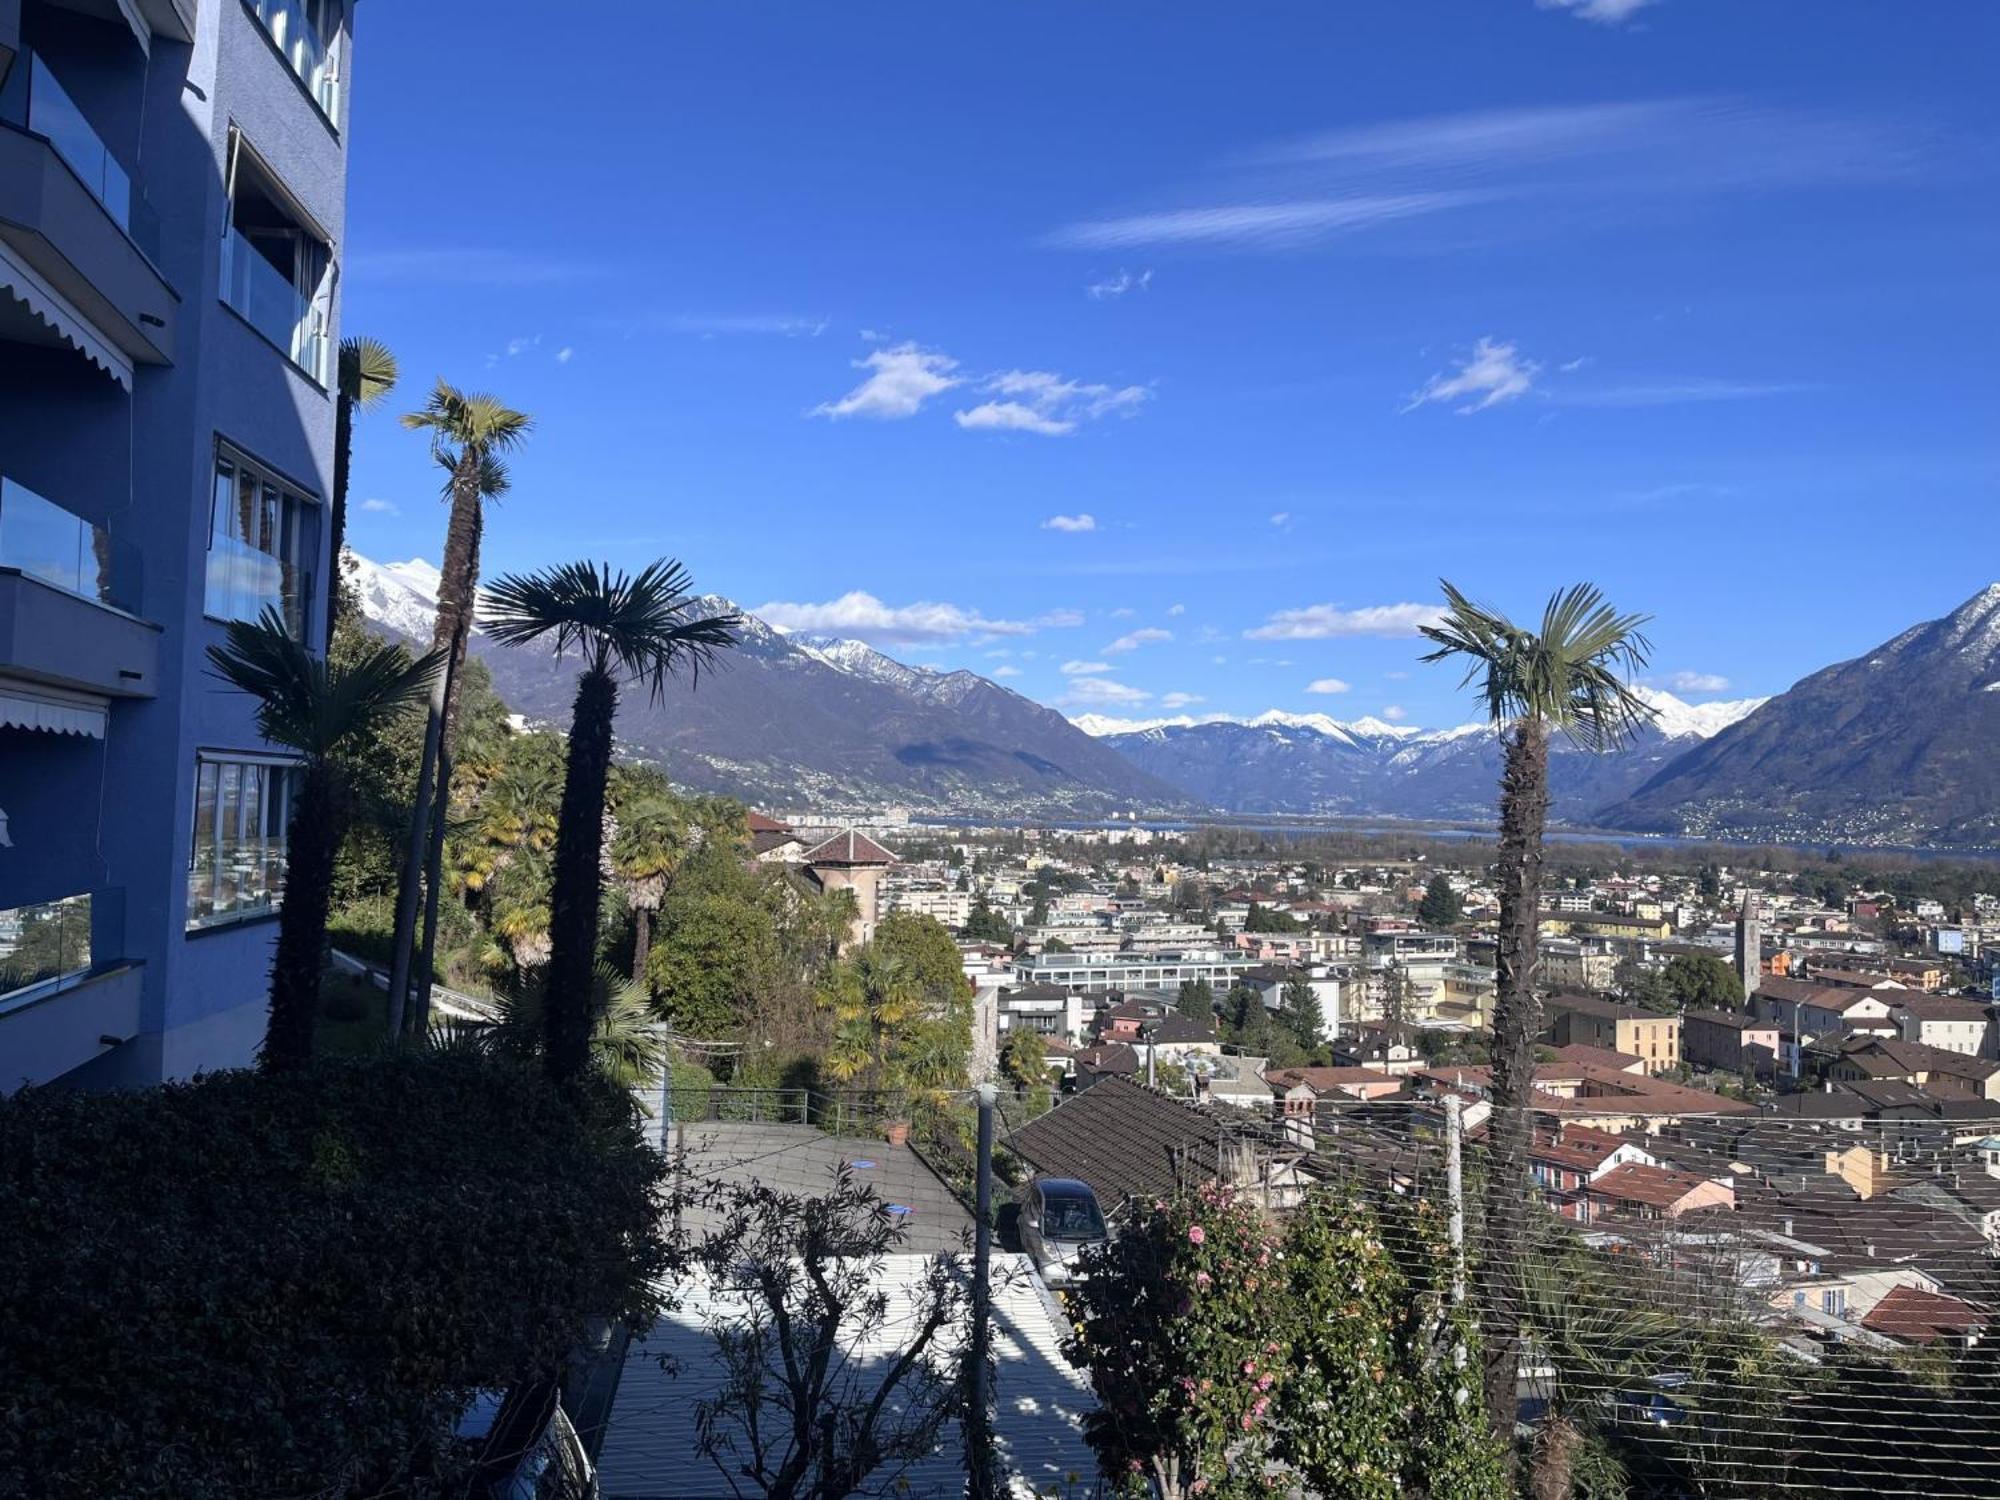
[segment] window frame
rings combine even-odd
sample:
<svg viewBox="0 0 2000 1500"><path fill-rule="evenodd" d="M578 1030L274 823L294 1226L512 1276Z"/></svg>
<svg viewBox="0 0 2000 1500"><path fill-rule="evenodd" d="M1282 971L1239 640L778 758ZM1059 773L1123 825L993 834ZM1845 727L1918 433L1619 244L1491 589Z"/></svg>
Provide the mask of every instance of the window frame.
<svg viewBox="0 0 2000 1500"><path fill-rule="evenodd" d="M320 545L325 512L323 499L310 488L298 484L274 466L249 454L247 450L218 433L214 440L208 474L208 522L204 556L203 617L212 623L226 625L242 617L216 613L209 592L208 560L215 554L217 482L226 463L233 469L231 499L239 499L244 475L253 475L260 509L274 489L279 500L276 525L282 547L288 531L294 556L289 559L279 553L269 553L282 571L277 604L293 639L310 644L315 638L316 613L322 604L318 582ZM284 601L282 570L288 563L300 582L299 620L294 628Z"/></svg>
<svg viewBox="0 0 2000 1500"><path fill-rule="evenodd" d="M336 374L337 350L333 310L339 277L339 258L335 240L250 139L241 124L232 118L228 126L221 227L222 275L218 285L218 301L261 340L277 351L289 366L323 396L331 396ZM231 258L241 252L268 261L237 228L238 197L245 163L259 180L258 191L289 219L300 235L321 248L324 264L310 293L293 284L293 291L301 295L316 326L319 354L318 368L309 367L256 322L249 311L232 301L229 294L235 280ZM239 238L245 242L239 253L233 242Z"/></svg>
<svg viewBox="0 0 2000 1500"><path fill-rule="evenodd" d="M275 917L281 909L289 861L289 825L298 793L297 778L304 765L299 758L265 751L199 748L194 757L193 796L186 870L184 932L189 936ZM259 778L255 817L259 827L255 843L257 864L264 876L263 900L257 905L239 904L219 913L212 908L231 851L241 851L251 843L244 837L248 799L241 772L251 766L270 774ZM233 812L236 834L233 844L222 839L223 779L224 767L236 772ZM204 842L212 855L206 877L208 912L198 916L195 886ZM214 771L214 788L209 801L209 830L204 839L202 805L204 783L211 767Z"/></svg>

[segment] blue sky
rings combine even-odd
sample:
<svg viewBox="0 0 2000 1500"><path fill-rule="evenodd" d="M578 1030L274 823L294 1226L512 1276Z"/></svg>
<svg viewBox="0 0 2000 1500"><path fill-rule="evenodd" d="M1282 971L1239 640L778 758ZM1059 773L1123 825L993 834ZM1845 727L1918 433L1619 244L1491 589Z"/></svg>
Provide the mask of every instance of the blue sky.
<svg viewBox="0 0 2000 1500"><path fill-rule="evenodd" d="M1418 666L1410 625L1436 602L1438 577L1522 614L1576 577L1655 617L1656 682L1697 700L1767 693L1953 606L2000 575L2000 447L1993 328L2000 283L1995 7L1580 0L1179 5L466 4L362 6L355 78L345 330L384 337L402 358L405 406L437 375L500 394L539 419L487 537L488 573L588 555L634 565L663 553L773 621L866 638L906 660L979 669L1047 703L1129 716L1288 709L1446 725L1471 715L1450 671ZM444 518L422 441L371 414L358 437L354 543L378 560L438 555Z"/></svg>

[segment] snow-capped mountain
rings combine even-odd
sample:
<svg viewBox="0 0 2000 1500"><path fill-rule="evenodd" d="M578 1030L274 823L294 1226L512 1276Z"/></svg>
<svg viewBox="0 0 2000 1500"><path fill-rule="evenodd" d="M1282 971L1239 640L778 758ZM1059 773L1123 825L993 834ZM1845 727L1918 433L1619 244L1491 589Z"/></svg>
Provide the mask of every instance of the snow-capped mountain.
<svg viewBox="0 0 2000 1500"><path fill-rule="evenodd" d="M1351 721L1272 710L1246 719L1225 715L1134 721L1087 715L1076 721L1145 769L1231 811L1437 818L1490 818L1502 753L1493 727L1479 722L1433 731L1371 718ZM1692 705L1667 692L1641 689L1657 717L1625 750L1598 757L1557 742L1551 772L1558 816L1575 821L1651 778L1670 760L1758 708L1762 699Z"/></svg>
<svg viewBox="0 0 2000 1500"><path fill-rule="evenodd" d="M1814 673L1673 762L1600 815L1611 827L1771 840L2000 846L2000 647L2000 583L1976 593L1947 616L1909 629L1863 656Z"/></svg>
<svg viewBox="0 0 2000 1500"><path fill-rule="evenodd" d="M859 642L812 640L783 633L719 595L703 595L704 610L740 616L739 643L693 686L671 687L657 703L634 691L622 701L617 728L622 752L661 763L683 784L775 807L905 805L917 810L993 813L1187 810L1193 802L1047 709L970 672L941 672L903 664ZM438 573L422 560L382 565L350 553L347 574L364 616L384 632L428 644L435 614ZM531 721L562 723L570 712L577 664L531 648L500 649L475 636L472 650L488 665L501 698Z"/></svg>

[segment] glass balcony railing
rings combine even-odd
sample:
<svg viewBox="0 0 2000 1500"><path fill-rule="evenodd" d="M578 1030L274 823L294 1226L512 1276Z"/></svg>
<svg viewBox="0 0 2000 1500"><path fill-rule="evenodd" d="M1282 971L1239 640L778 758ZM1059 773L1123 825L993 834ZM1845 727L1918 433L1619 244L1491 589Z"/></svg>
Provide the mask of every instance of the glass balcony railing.
<svg viewBox="0 0 2000 1500"><path fill-rule="evenodd" d="M332 21L337 14L329 0L312 5L306 0L245 0L279 50L329 120L338 120L337 84L331 54L318 21Z"/></svg>
<svg viewBox="0 0 2000 1500"><path fill-rule="evenodd" d="M327 335L312 300L260 253L240 231L232 230L224 240L223 299L316 381L326 384Z"/></svg>
<svg viewBox="0 0 2000 1500"><path fill-rule="evenodd" d="M91 967L91 896L83 894L56 901L0 910L0 1001L11 1000L24 991Z"/></svg>
<svg viewBox="0 0 2000 1500"><path fill-rule="evenodd" d="M157 259L157 217L85 115L39 55L28 54L25 67L17 63L0 92L0 120L45 138L121 229L151 258Z"/></svg>
<svg viewBox="0 0 2000 1500"><path fill-rule="evenodd" d="M136 549L113 540L104 528L93 524L11 480L0 478L0 567L10 568L79 597L132 612L136 610Z"/></svg>

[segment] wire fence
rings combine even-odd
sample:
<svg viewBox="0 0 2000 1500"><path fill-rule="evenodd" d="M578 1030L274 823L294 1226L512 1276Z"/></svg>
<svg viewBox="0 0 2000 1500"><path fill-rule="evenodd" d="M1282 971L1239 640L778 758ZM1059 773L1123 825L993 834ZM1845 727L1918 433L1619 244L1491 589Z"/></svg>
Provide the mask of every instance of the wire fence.
<svg viewBox="0 0 2000 1500"><path fill-rule="evenodd" d="M1488 1403L1514 1405L1530 1493L1579 1496L2000 1495L2000 1121L1973 1105L1958 1118L1925 1111L1894 1119L1789 1118L1755 1114L1646 1120L1538 1111L1528 1120L1527 1186L1498 1191L1492 1119L1483 1100L1464 1108L1462 1195L1451 1198L1451 1128L1442 1102L1320 1100L1310 1110L1266 1121L1247 1117L1235 1132L1244 1153L1350 1185L1364 1196L1422 1197L1464 1214L1468 1293L1490 1355Z"/></svg>

